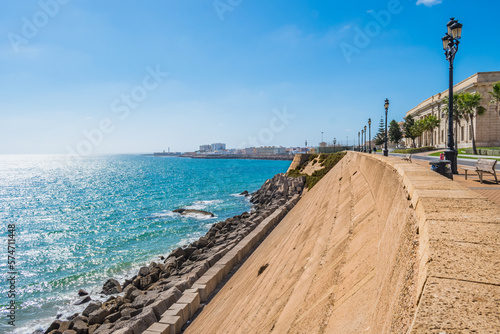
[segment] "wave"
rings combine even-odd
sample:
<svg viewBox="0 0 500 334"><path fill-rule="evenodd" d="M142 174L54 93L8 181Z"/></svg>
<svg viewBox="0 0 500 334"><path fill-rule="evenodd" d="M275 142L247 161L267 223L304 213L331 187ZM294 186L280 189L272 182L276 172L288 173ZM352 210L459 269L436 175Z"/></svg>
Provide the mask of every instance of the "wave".
<svg viewBox="0 0 500 334"><path fill-rule="evenodd" d="M224 201L219 199L217 200L208 200L196 201L194 202L190 205L184 207L184 208L189 209L202 210L214 205L218 204L222 204Z"/></svg>
<svg viewBox="0 0 500 334"><path fill-rule="evenodd" d="M167 210L156 213L154 213L148 216L147 216L143 218L150 219L158 219L158 218L162 219L173 218L177 218L181 216L179 213L175 213L171 211Z"/></svg>

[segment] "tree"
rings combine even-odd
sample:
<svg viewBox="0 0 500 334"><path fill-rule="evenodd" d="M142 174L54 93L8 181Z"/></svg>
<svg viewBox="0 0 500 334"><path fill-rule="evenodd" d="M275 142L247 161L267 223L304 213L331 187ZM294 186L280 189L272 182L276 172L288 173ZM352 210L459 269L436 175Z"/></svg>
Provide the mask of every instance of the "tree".
<svg viewBox="0 0 500 334"><path fill-rule="evenodd" d="M500 117L500 81L493 84L493 89L491 92L487 92L491 95L492 99L490 102L490 104L495 104L496 106L496 110L499 114Z"/></svg>
<svg viewBox="0 0 500 334"><path fill-rule="evenodd" d="M375 139L375 145L381 145L385 143L385 123L383 119L383 117L381 117L379 125L378 133L376 135L374 139Z"/></svg>
<svg viewBox="0 0 500 334"><path fill-rule="evenodd" d="M411 139L413 144L413 147L416 147L415 139L422 135L422 134L424 130L424 124L422 120L414 120L412 116L408 115L405 119L404 127L403 128L405 137Z"/></svg>
<svg viewBox="0 0 500 334"><path fill-rule="evenodd" d="M481 105L482 95L478 92L473 93L463 93L462 97L459 101L459 106L462 111L464 116L469 123L470 120L471 126L471 132L473 149L473 153L477 155L476 143L475 142L474 119L478 115L482 115L487 110Z"/></svg>
<svg viewBox="0 0 500 334"><path fill-rule="evenodd" d="M400 128L398 123L394 120L393 119L390 123L388 133L388 137L389 141L394 143L397 144L400 142L403 137L403 135Z"/></svg>
<svg viewBox="0 0 500 334"><path fill-rule="evenodd" d="M434 146L434 140L432 133L435 128L440 125L440 120L434 115L429 115L423 119L423 125L424 131L429 131L431 134L431 146Z"/></svg>

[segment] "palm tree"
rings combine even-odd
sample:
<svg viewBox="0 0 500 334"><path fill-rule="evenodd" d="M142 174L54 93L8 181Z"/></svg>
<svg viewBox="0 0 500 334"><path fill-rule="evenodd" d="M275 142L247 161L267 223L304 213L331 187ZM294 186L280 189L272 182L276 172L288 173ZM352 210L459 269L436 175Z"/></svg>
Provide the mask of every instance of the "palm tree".
<svg viewBox="0 0 500 334"><path fill-rule="evenodd" d="M490 102L490 104L496 104L496 110L499 114L500 117L500 81L493 84L493 89L491 92L487 92L491 95L492 99Z"/></svg>
<svg viewBox="0 0 500 334"><path fill-rule="evenodd" d="M423 119L423 126L425 131L429 131L431 135L431 146L434 146L434 141L433 130L440 124L440 120L434 115L429 115Z"/></svg>
<svg viewBox="0 0 500 334"><path fill-rule="evenodd" d="M476 143L475 143L474 118L478 115L482 115L487 110L481 105L482 95L478 92L473 93L463 93L462 97L459 101L460 108L461 108L465 117L468 122L471 121L471 130L473 149L473 154L477 155Z"/></svg>

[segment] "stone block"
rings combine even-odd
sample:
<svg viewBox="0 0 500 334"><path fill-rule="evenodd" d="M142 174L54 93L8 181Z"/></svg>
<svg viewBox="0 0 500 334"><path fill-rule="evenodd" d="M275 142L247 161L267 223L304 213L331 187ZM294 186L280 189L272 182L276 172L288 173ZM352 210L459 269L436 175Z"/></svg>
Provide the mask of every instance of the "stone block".
<svg viewBox="0 0 500 334"><path fill-rule="evenodd" d="M162 319L160 319L159 323L162 324L170 325L171 329L171 333L174 334L180 333L180 332L182 328L183 324L182 320L180 316L173 316L167 315L162 317Z"/></svg>
<svg viewBox="0 0 500 334"><path fill-rule="evenodd" d="M209 293L207 293L206 286L207 285L199 284L197 281L192 287L190 290L194 291L192 292L197 292L199 293L201 302L205 302L208 298Z"/></svg>
<svg viewBox="0 0 500 334"><path fill-rule="evenodd" d="M200 300L200 295L197 293L184 293L184 295L178 300L177 304L185 304L189 305L189 318L193 317L195 313L196 313L200 306L201 301Z"/></svg>
<svg viewBox="0 0 500 334"><path fill-rule="evenodd" d="M169 324L156 323L152 325L142 334L171 334L171 325Z"/></svg>
<svg viewBox="0 0 500 334"><path fill-rule="evenodd" d="M189 305L187 304L181 304L177 303L173 305L162 315L162 317L169 316L180 316L182 320L182 323L186 323L189 319L190 318L189 313Z"/></svg>

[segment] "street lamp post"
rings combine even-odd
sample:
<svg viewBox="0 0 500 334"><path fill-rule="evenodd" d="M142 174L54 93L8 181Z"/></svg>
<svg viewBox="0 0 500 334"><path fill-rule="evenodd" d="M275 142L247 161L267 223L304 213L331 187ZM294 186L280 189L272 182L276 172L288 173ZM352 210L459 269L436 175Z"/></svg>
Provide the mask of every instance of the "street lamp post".
<svg viewBox="0 0 500 334"><path fill-rule="evenodd" d="M446 58L449 62L449 98L448 115L449 113L448 122L448 148L444 153L447 161L448 159L451 163L452 174L458 174L457 165L457 151L455 150L453 136L453 120L454 116L453 105L453 79L454 59L459 47L463 25L453 18L451 18L447 25L448 30L442 40Z"/></svg>
<svg viewBox="0 0 500 334"><path fill-rule="evenodd" d="M334 147L334 154L336 151L336 139L335 137L333 141Z"/></svg>
<svg viewBox="0 0 500 334"><path fill-rule="evenodd" d="M388 156L388 145L387 126L387 120L389 104L389 101L386 97L385 104L385 138L384 149L384 153L383 151L384 156Z"/></svg>
<svg viewBox="0 0 500 334"><path fill-rule="evenodd" d="M358 153L360 150L360 132L358 132Z"/></svg>
<svg viewBox="0 0 500 334"><path fill-rule="evenodd" d="M367 147L366 143L367 133L366 128L367 130L367 126L365 124L364 129L364 150L365 154L367 151Z"/></svg>
<svg viewBox="0 0 500 334"><path fill-rule="evenodd" d="M364 135L364 131L362 128L361 133L361 151L364 152L364 141L363 143Z"/></svg>
<svg viewBox="0 0 500 334"><path fill-rule="evenodd" d="M371 144L371 119L370 117L368 121L369 129L369 151L370 155L372 153Z"/></svg>

